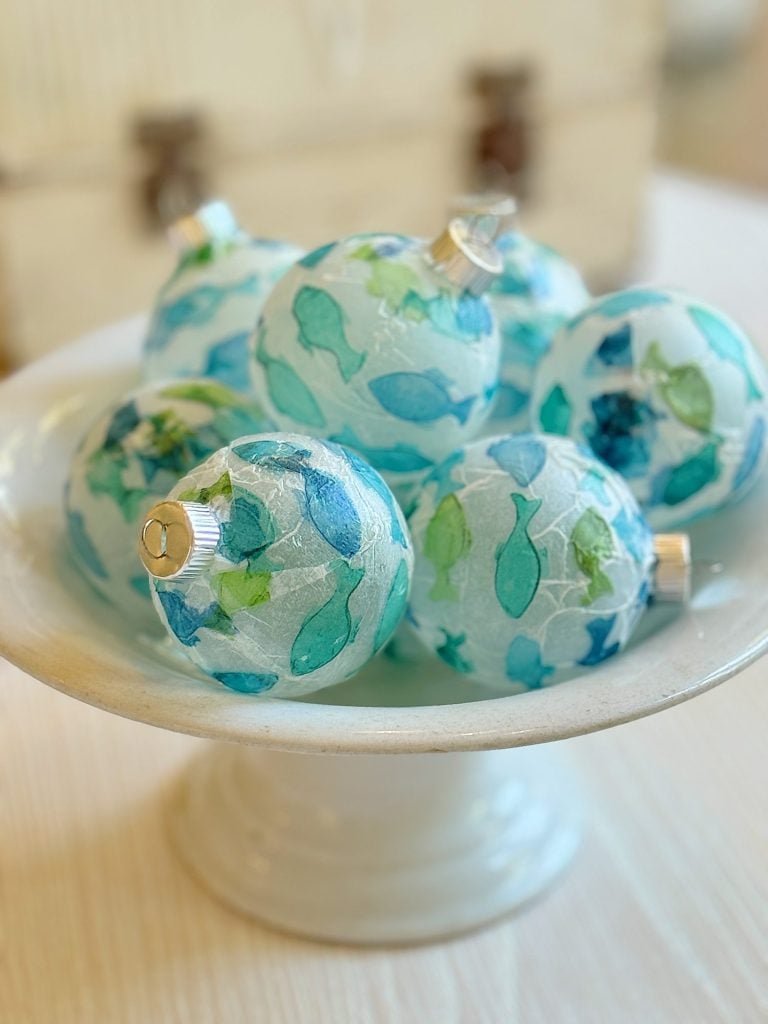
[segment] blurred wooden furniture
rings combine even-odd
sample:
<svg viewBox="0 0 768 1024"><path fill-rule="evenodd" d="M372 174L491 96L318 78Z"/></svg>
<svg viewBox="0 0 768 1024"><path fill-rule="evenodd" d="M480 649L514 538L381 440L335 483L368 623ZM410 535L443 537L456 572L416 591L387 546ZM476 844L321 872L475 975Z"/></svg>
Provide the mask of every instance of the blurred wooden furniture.
<svg viewBox="0 0 768 1024"><path fill-rule="evenodd" d="M91 327L147 307L171 263L160 237L148 234L139 211L143 165L130 136L137 115L192 110L204 118L210 132L203 168L253 233L284 237L309 245L355 230L382 229L431 234L440 228L449 195L466 190L474 138L483 120L471 82L478 72L505 74L523 66L531 69L530 201L525 225L584 265L593 282L615 280L632 254L641 192L651 159L655 88L662 23L659 0L583 0L579 3L511 4L496 0L446 0L438 6L394 0L383 6L368 0L305 0L272 6L236 0L224 8L199 0L134 0L129 4L93 4L88 0L32 0L16 5L0 36L0 211L17 358L27 360Z"/></svg>

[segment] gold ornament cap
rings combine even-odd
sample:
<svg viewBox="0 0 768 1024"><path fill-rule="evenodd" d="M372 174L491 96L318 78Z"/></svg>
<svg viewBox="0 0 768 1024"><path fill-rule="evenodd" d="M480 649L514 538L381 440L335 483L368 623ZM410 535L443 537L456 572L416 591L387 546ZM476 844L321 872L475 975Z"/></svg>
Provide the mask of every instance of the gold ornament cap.
<svg viewBox="0 0 768 1024"><path fill-rule="evenodd" d="M684 533L654 534L654 550L656 557L654 588L654 597L659 601L681 603L687 603L690 598L691 584L691 550L689 534Z"/></svg>
<svg viewBox="0 0 768 1024"><path fill-rule="evenodd" d="M450 205L450 214L466 221L474 233L487 240L492 241L515 228L518 214L518 202L512 194L503 192L488 192L456 196Z"/></svg>
<svg viewBox="0 0 768 1024"><path fill-rule="evenodd" d="M209 507L201 503L167 500L155 505L148 513L141 530L139 541L139 555L147 571L157 579L183 579L198 575L212 560L221 537L221 528L219 520Z"/></svg>
<svg viewBox="0 0 768 1024"><path fill-rule="evenodd" d="M233 212L227 203L222 200L212 200L199 207L194 213L184 216L173 223L168 230L168 237L172 246L180 252L184 252L197 249L211 242L227 240L237 237L241 231Z"/></svg>
<svg viewBox="0 0 768 1024"><path fill-rule="evenodd" d="M473 233L468 223L458 218L453 218L445 229L431 244L428 251L433 268L452 284L475 295L480 295L487 290L502 270L502 262L499 254L489 242Z"/></svg>

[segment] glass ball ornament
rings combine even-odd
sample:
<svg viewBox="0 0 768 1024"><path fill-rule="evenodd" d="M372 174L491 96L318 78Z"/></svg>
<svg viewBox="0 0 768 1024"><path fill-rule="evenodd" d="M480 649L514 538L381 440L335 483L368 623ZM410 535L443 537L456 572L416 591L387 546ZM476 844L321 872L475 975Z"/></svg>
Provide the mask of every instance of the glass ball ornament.
<svg viewBox="0 0 768 1024"><path fill-rule="evenodd" d="M550 347L557 330L590 302L590 295L579 270L553 248L517 230L515 226L517 207L514 198L501 192L458 197L451 206L455 215L463 217L493 241L502 259L502 270L489 289L488 296L498 321L501 337L501 358L499 387L485 431L492 434L525 432L530 429L530 400L538 365Z"/></svg>
<svg viewBox="0 0 768 1024"><path fill-rule="evenodd" d="M243 438L217 452L176 484L167 499L149 512L141 533L141 556L149 573L155 607L177 648L207 674L234 690L290 697L301 696L350 677L388 642L405 613L413 565L412 545L403 514L381 476L355 453L332 443L293 434L277 433Z"/></svg>
<svg viewBox="0 0 768 1024"><path fill-rule="evenodd" d="M178 266L161 289L152 314L143 349L143 372L146 380L162 380L174 377L212 377L237 390L247 392L251 390L248 351L248 339L258 319L265 300L275 283L305 251L293 244L248 236L238 225L230 208L220 200L204 205L194 214L177 221L170 230L171 242L179 252Z"/></svg>
<svg viewBox="0 0 768 1024"><path fill-rule="evenodd" d="M251 346L254 388L281 429L307 432L356 449L395 486L420 475L478 432L489 412L498 382L500 344L496 322L484 294L500 269L499 257L485 241L475 239L458 219L433 243L398 235L361 233L324 246L306 255L278 282L266 303Z"/></svg>
<svg viewBox="0 0 768 1024"><path fill-rule="evenodd" d="M409 518L416 560L408 618L423 642L449 665L488 686L510 692L541 688L600 662L625 647L652 594L683 599L687 591L689 560L686 535L668 535L658 545L624 480L571 440L547 435L519 434L479 440L460 450L428 476Z"/></svg>
<svg viewBox="0 0 768 1024"><path fill-rule="evenodd" d="M146 628L158 628L145 573L137 551L136 533L148 510L171 489L177 480L209 455L241 435L272 428L260 406L215 381L190 379L145 385L127 395L103 413L85 435L72 460L65 492L65 508L70 542L79 567L100 595Z"/></svg>
<svg viewBox="0 0 768 1024"><path fill-rule="evenodd" d="M721 311L697 299L670 289L633 288L598 299L563 328L539 368L532 407L534 428L570 437L587 444L600 459L623 475L654 528L667 529L707 513L746 493L765 465L768 380L765 367L744 332Z"/></svg>

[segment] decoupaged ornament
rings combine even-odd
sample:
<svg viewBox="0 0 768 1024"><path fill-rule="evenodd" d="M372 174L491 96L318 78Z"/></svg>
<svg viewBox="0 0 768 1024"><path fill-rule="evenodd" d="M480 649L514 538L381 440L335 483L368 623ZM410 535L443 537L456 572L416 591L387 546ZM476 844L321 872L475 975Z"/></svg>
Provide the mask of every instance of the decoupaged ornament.
<svg viewBox="0 0 768 1024"><path fill-rule="evenodd" d="M141 555L149 573L156 609L179 650L214 679L237 691L293 697L348 679L388 642L405 612L413 566L412 542L401 510L380 475L354 453L335 444L298 435L277 433L243 438L216 453L176 485L167 499L149 512L141 533Z"/></svg>
<svg viewBox="0 0 768 1024"><path fill-rule="evenodd" d="M683 534L655 538L624 480L570 440L546 435L522 434L483 439L456 452L428 477L409 519L416 559L409 618L424 643L453 668L491 686L513 692L550 685L576 670L596 665L625 646L652 595L684 600L688 585L688 540Z"/></svg>
<svg viewBox="0 0 768 1024"><path fill-rule="evenodd" d="M560 327L589 303L590 296L579 270L553 248L524 234L515 228L516 204L512 196L496 193L461 196L453 204L453 213L464 218L481 233L492 239L502 259L502 270L489 289L488 296L497 318L502 340L500 378L498 391L485 431L489 433L514 433L530 430L530 399L537 368Z"/></svg>
<svg viewBox="0 0 768 1024"><path fill-rule="evenodd" d="M143 364L145 380L155 380L176 377L212 377L237 390L249 392L248 340L261 312L265 300L275 283L295 261L303 255L303 250L289 243L248 236L238 225L229 207L220 200L205 205L194 214L178 221L170 230L171 241L180 253L176 270L160 291L151 319L144 345Z"/></svg>
<svg viewBox="0 0 768 1024"><path fill-rule="evenodd" d="M765 367L742 330L718 309L680 292L657 288L634 288L598 299L562 329L538 371L531 418L536 429L571 437L590 446L595 455L624 477L654 528L665 529L714 510L747 492L765 463L768 380Z"/></svg>
<svg viewBox="0 0 768 1024"><path fill-rule="evenodd" d="M219 448L242 435L270 429L270 423L256 403L214 381L189 379L147 385L129 394L105 411L88 431L74 455L65 492L65 505L69 538L79 567L104 598L142 625L156 628L157 622L150 602L146 574L137 554L136 534L148 510L171 489L178 479Z"/></svg>
<svg viewBox="0 0 768 1024"><path fill-rule="evenodd" d="M501 268L499 257L488 243L474 237L463 222L456 219L433 244L400 235L358 234L324 246L305 256L277 283L266 304L251 345L254 388L281 429L310 433L355 448L394 485L417 478L480 430L494 397L498 381L499 337L495 320L484 294Z"/></svg>

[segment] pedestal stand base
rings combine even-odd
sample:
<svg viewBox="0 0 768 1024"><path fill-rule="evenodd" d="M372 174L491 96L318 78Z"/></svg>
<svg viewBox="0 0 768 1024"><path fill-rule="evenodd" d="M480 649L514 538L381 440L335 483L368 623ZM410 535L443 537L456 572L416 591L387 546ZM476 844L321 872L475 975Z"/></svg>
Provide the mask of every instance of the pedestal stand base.
<svg viewBox="0 0 768 1024"><path fill-rule="evenodd" d="M172 809L173 837L181 857L205 885L230 906L280 928L318 938L357 943L398 943L440 938L478 926L515 909L543 892L570 861L579 839L578 815L568 774L556 771L556 752L545 746L475 753L396 755L307 755L265 751L235 744L211 747L189 770Z"/></svg>

